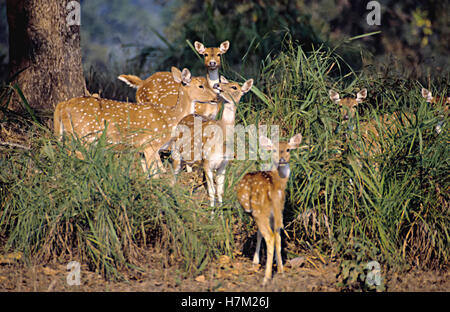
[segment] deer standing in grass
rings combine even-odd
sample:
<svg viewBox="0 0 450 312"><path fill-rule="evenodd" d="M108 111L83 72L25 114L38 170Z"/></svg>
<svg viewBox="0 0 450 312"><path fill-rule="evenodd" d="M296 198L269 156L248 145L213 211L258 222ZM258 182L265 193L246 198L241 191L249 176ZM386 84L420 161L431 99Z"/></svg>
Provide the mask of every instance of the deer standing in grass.
<svg viewBox="0 0 450 312"><path fill-rule="evenodd" d="M270 280L272 275L272 267L274 252L274 247L276 252L276 259L278 272L283 274L283 265L281 255L281 240L280 231L283 227L283 214L285 198L285 191L290 172L289 162L290 158L290 151L298 148L302 140L301 134L297 134L287 142L280 142L278 146L275 146L272 141L264 136L260 136L260 148L270 151L272 151L272 171L260 171L246 174L236 187L238 201L245 211L251 214L255 221L258 228L256 249L253 260L255 264L259 264L259 255L262 236L266 242L267 256L265 273L263 284Z"/></svg>
<svg viewBox="0 0 450 312"><path fill-rule="evenodd" d="M340 98L340 94L332 90L329 91L330 99L339 105L342 122L338 127L344 128L345 134L348 137L354 137L359 132L362 138L361 142L363 149L371 156L381 153L382 149L379 140L382 136L386 136L387 131L395 132L399 123L408 124L411 122L412 115L398 112L391 114L385 114L380 116L378 121L374 119L358 122L356 118L356 113L358 105L366 99L367 95L367 89L363 89L357 93L356 98L352 97ZM361 154L363 150L357 148Z"/></svg>
<svg viewBox="0 0 450 312"><path fill-rule="evenodd" d="M416 120L414 114L402 112L395 112L391 114L380 115L378 120L373 119L357 123L355 116L357 107L367 96L367 89L362 89L355 98L349 97L340 99L339 93L332 90L329 91L330 99L340 106L341 119L344 121L338 126L346 128L347 136L356 134L358 130L362 138L361 143L367 153L371 156L378 154L382 152L381 139L387 137L389 133L395 134L398 130L400 125L409 125ZM436 105L440 112L440 117L443 119L448 112L448 105L450 102L450 98L433 97L431 93L427 89L423 88L422 95L428 102ZM436 132L439 134L444 123L442 119L435 127Z"/></svg>
<svg viewBox="0 0 450 312"><path fill-rule="evenodd" d="M139 103L147 103L149 102L160 105L170 107L176 104L179 86L177 82L174 81L170 72L158 72L144 80L134 75L121 75L117 78L130 86L137 89L136 94L136 101ZM227 52L229 48L229 42L225 41L217 48L205 48L200 42L195 42L195 47L198 52L205 57L205 65L207 69L207 73L206 77L196 77L203 80L212 90L215 83L219 83L219 74L218 70L221 65L221 55ZM197 114L211 118L215 118L221 108L218 106L196 105L195 110Z"/></svg>
<svg viewBox="0 0 450 312"><path fill-rule="evenodd" d="M336 132L342 132L346 137L350 137L354 135L358 131L358 127L362 130L363 136L366 129L364 129L365 124L361 123L358 126L358 121L356 118L357 106L361 103L366 99L367 95L367 89L363 88L360 92L357 93L356 97L350 97L340 98L339 93L333 90L329 90L329 95L331 100L335 103L339 105L341 121L337 126Z"/></svg>
<svg viewBox="0 0 450 312"><path fill-rule="evenodd" d="M229 146L230 142L234 144L234 133L235 117L237 106L242 96L250 90L253 84L253 79L249 79L241 86L234 82L229 82L225 80L221 83L217 83L216 86L220 92L219 98L223 103L224 109L220 120L209 119L203 116L195 114L189 115L183 118L179 123L176 129L181 130L175 142L176 155L173 159L173 167L175 175L173 183L177 174L181 171L182 161L192 165L196 161L201 163L206 176L207 188L211 207L215 207L215 200L217 195L218 204L222 204L224 189L225 172L228 162L234 158L234 146Z"/></svg>
<svg viewBox="0 0 450 312"><path fill-rule="evenodd" d="M158 151L171 143L173 131L181 119L188 115L193 113L195 104L202 103L210 104L215 102L218 94L208 87L203 80L191 77L191 72L187 68L182 71L172 66L173 79L179 84L178 96L176 105L170 108L147 105L139 105L125 102L121 102L93 97L78 97L58 104L54 113L54 127L55 135L60 136L65 132L73 134L92 142L107 126L106 135L109 141L118 144L122 143L129 144L143 151L145 158L144 171L149 170L154 177L158 177L157 169L160 168L163 173L165 171L160 159ZM157 168L153 165L155 161Z"/></svg>
<svg viewBox="0 0 450 312"><path fill-rule="evenodd" d="M446 97L434 96L432 94L428 89L422 88L421 95L425 98L427 102L432 104L438 109L439 113L439 118L441 119L438 123L435 128L436 134L440 134L444 125L444 120L446 116L448 113L448 109L450 102L450 97Z"/></svg>

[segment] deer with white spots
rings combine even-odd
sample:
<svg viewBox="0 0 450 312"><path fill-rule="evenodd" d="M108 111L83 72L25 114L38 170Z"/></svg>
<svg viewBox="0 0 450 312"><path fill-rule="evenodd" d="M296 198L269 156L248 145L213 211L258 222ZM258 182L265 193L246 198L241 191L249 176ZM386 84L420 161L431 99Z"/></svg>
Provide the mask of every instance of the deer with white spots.
<svg viewBox="0 0 450 312"><path fill-rule="evenodd" d="M234 158L234 144L234 133L235 117L237 106L242 96L252 88L253 84L253 78L245 82L241 87L238 83L226 81L216 84L216 88L220 91L219 100L223 101L223 109L222 118L219 120L210 119L196 114L189 115L183 118L177 127L179 134L175 143L175 148L176 154L173 158L173 167L175 175L174 182L181 169L182 162L189 164L200 161L206 176L207 188L210 201L210 206L214 208L216 196L219 204L222 204L224 189L225 172L228 162Z"/></svg>
<svg viewBox="0 0 450 312"><path fill-rule="evenodd" d="M177 100L179 85L176 81L174 81L170 72L157 72L144 80L134 75L121 75L117 78L130 86L137 89L136 94L136 101L139 103L152 103L170 107L175 105ZM195 42L195 48L201 54L205 56L205 65L207 69L207 73L206 77L198 77L212 89L215 83L219 82L219 75L218 70L221 64L220 55L226 53L229 47L229 41L224 41L219 48L205 48L200 42ZM222 107L215 105L196 105L195 110L197 114L211 118L215 118Z"/></svg>
<svg viewBox="0 0 450 312"><path fill-rule="evenodd" d="M94 141L105 129L107 125L106 135L109 141L115 144L128 144L142 150L145 156L144 171L150 170L151 176L158 177L158 168L165 172L158 153L158 151L171 143L173 131L181 119L194 112L194 105L199 103L214 104L217 99L217 93L207 87L203 80L191 77L191 72L187 68L182 71L172 66L173 79L179 84L177 103L173 108L148 105L141 105L92 97L84 97L74 98L58 104L54 113L54 131L56 136L62 136L64 132L74 134L88 142Z"/></svg>
<svg viewBox="0 0 450 312"><path fill-rule="evenodd" d="M280 231L283 227L283 214L285 199L285 191L290 172L289 162L290 160L290 151L298 148L302 140L301 134L297 134L291 138L288 142L280 142L276 147L272 141L264 136L260 136L260 148L265 150L272 151L272 171L260 171L246 174L241 180L236 187L237 197L240 204L246 212L251 214L256 223L258 229L256 249L252 263L259 264L259 255L262 237L264 237L266 244L267 254L265 274L263 282L263 286L272 276L272 266L275 248L278 273L283 273L283 265L281 255L281 240Z"/></svg>
<svg viewBox="0 0 450 312"><path fill-rule="evenodd" d="M206 78L210 87L213 88L214 85L221 82L221 77L219 74L219 69L221 66L221 55L225 54L228 50L230 46L229 40L221 43L219 47L207 48L201 43L195 40L194 46L196 50L199 54L204 56L204 64L207 70Z"/></svg>

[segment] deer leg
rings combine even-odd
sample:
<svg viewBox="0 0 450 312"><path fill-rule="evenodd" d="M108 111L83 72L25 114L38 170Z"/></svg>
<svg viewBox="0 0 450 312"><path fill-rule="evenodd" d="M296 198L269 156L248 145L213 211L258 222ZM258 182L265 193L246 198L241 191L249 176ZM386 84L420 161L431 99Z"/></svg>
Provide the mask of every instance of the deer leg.
<svg viewBox="0 0 450 312"><path fill-rule="evenodd" d="M162 173L166 173L166 170L161 160L160 156L158 152L156 152L155 155L155 157L157 161L157 166L158 170Z"/></svg>
<svg viewBox="0 0 450 312"><path fill-rule="evenodd" d="M207 189L210 201L210 206L213 207L214 207L215 203L215 193L216 193L215 189L213 173L209 168L204 168L205 170L206 179L207 185Z"/></svg>
<svg viewBox="0 0 450 312"><path fill-rule="evenodd" d="M158 179L160 176L158 172L158 168L163 168L163 165L159 156L158 152L151 149L148 149L144 151L145 161L145 168L143 165L144 172L145 172L149 171L151 176L154 178Z"/></svg>
<svg viewBox="0 0 450 312"><path fill-rule="evenodd" d="M181 169L181 164L182 164L180 159L176 159L174 158L172 159L173 177L171 183L172 186L174 186L176 182L177 178L177 175L180 173Z"/></svg>
<svg viewBox="0 0 450 312"><path fill-rule="evenodd" d="M281 242L280 229L277 229L275 232L275 241L276 257L277 269L278 273L283 273L284 271L282 259L281 254Z"/></svg>
<svg viewBox="0 0 450 312"><path fill-rule="evenodd" d="M260 260L260 258L259 256L261 244L262 236L261 232L258 229L257 235L257 239L256 248L253 259L253 263L255 264L259 264Z"/></svg>
<svg viewBox="0 0 450 312"><path fill-rule="evenodd" d="M265 274L263 282L263 286L264 285L268 282L267 281L271 279L272 275L272 269L274 253L274 234L270 228L270 226L267 221L267 223L265 226L261 227L257 226L260 228L261 233L265 240L266 244L267 253L266 264Z"/></svg>
<svg viewBox="0 0 450 312"><path fill-rule="evenodd" d="M222 205L223 200L224 188L225 177L226 167L227 163L225 161L217 171L216 174L216 181L217 193L218 201L219 205Z"/></svg>

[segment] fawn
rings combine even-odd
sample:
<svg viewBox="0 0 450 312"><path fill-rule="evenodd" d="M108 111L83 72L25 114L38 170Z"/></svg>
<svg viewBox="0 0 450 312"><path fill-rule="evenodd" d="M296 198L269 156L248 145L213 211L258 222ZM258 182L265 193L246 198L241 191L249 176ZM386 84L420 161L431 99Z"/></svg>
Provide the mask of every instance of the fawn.
<svg viewBox="0 0 450 312"><path fill-rule="evenodd" d="M272 151L272 170L267 172L263 171L248 173L243 177L236 187L238 201L245 211L251 214L255 221L258 228L256 249L253 260L255 264L259 264L259 255L261 243L261 238L264 237L267 249L267 255L265 275L263 285L272 277L272 266L275 247L278 272L283 274L283 265L281 255L281 242L280 231L283 227L283 214L285 198L285 191L290 172L289 162L290 158L290 151L298 148L302 140L301 134L297 134L291 138L288 142L280 142L278 146L275 146L272 141L264 136L260 136L260 148L270 151Z"/></svg>
<svg viewBox="0 0 450 312"><path fill-rule="evenodd" d="M169 107L176 105L179 84L174 81L170 72L158 72L143 80L134 75L121 75L117 78L128 85L137 89L136 94L136 101L139 103L151 103ZM218 74L218 70L221 64L220 55L226 53L229 47L229 41L224 41L219 48L205 48L200 42L195 42L195 48L201 54L205 56L205 65L207 69L207 73L206 77L196 77L199 79L204 79L203 83L207 83L212 90L215 83L219 82ZM197 114L205 116L209 118L215 118L222 107L215 105L196 105L195 110Z"/></svg>
<svg viewBox="0 0 450 312"><path fill-rule="evenodd" d="M421 93L424 98L425 98L427 102L433 104L439 111L439 118L442 118L441 119L438 123L435 128L436 134L440 134L444 125L444 119L445 117L448 113L448 109L450 102L450 97L446 97L432 96L432 93L428 90L424 88L423 87Z"/></svg>
<svg viewBox="0 0 450 312"><path fill-rule="evenodd" d="M143 150L145 158L144 171L151 169L150 173L155 177L159 176L155 167L152 166L153 162L164 172L164 168L159 157L158 151L172 142L172 132L183 117L193 113L195 103L206 103L213 104L217 99L217 93L207 87L203 79L192 78L189 70L184 68L182 72L178 69L172 66L173 79L179 84L177 104L173 108L165 107L158 107L150 105L140 105L92 97L80 97L61 102L57 106L54 113L54 130L56 136L61 136L65 132L73 134L92 142L106 127L106 134L110 142L119 144L126 143Z"/></svg>
<svg viewBox="0 0 450 312"><path fill-rule="evenodd" d="M227 164L234 157L234 153L230 155L230 148L230 141L234 143L234 130L236 107L242 96L250 90L253 84L253 79L249 79L241 86L234 82L225 81L215 85L221 92L219 97L223 102L223 108L222 118L218 120L209 119L203 116L193 114L185 117L181 120L177 128L181 132L175 143L177 154L173 159L173 167L175 175L174 179L181 169L182 161L191 164L197 161L201 162L204 171L206 176L207 185L207 189L210 201L210 206L214 208L216 195L217 195L218 203L222 204L224 189L225 172ZM217 176L214 180L214 172ZM234 145L231 149L234 152ZM185 134L189 134L186 139Z"/></svg>

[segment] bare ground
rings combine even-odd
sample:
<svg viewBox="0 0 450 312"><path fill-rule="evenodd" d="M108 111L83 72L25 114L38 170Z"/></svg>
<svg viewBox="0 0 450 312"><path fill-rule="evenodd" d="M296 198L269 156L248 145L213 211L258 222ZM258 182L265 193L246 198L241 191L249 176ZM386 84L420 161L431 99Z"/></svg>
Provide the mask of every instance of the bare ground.
<svg viewBox="0 0 450 312"><path fill-rule="evenodd" d="M0 266L0 291L25 292L41 291L84 292L143 292L200 292L204 291L251 292L265 291L270 292L327 292L340 291L336 284L336 276L338 272L338 265L334 262L324 264L318 259L311 259L308 255L304 255L300 264L292 265L286 264L284 274L278 274L275 269L273 280L265 286L260 286L264 273L264 266L254 266L248 257L237 255L233 261L228 256L222 256L215 262L209 265L202 275L194 277L186 277L175 267L165 268L163 264L163 254L147 249L146 256L147 262L142 273L128 274L128 281L106 281L99 275L89 271L83 264L81 267L80 286L70 286L67 282L68 271L65 265L56 263L47 265L33 264L27 265L13 256L8 261L4 254ZM383 275L388 291L450 292L450 277L448 272L428 271L419 271L413 270L408 273Z"/></svg>

